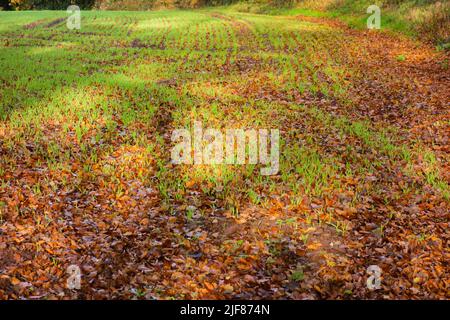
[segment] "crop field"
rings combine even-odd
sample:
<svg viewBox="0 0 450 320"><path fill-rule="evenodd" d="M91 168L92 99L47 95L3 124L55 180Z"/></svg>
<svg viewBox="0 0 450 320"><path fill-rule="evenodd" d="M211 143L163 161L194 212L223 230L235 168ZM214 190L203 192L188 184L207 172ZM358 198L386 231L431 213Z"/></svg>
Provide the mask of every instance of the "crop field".
<svg viewBox="0 0 450 320"><path fill-rule="evenodd" d="M104 299L265 299L448 298L450 287L449 180L450 84L449 53L394 33L350 29L336 20L298 16L275 16L241 13L222 8L214 9L141 12L81 11L81 30L68 30L65 11L0 12L0 299ZM234 165L178 164L171 163L172 133L179 128L191 129L196 121L206 128L278 129L280 133L279 170L275 175L260 175L261 164ZM81 290L69 290L66 286L68 265L80 265L82 276ZM382 272L379 290L367 289L368 266L377 265Z"/></svg>

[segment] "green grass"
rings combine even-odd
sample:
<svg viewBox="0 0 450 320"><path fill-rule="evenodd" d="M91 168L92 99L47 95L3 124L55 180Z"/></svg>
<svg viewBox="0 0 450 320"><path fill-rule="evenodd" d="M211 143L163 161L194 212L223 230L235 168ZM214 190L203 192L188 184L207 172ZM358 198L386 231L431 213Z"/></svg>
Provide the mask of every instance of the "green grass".
<svg viewBox="0 0 450 320"><path fill-rule="evenodd" d="M340 30L326 25L291 18L299 14L321 17L323 13L302 9L271 11L271 15L237 12L232 9L212 8L196 11L120 12L82 11L82 30L68 31L63 24L46 27L54 19L65 16L66 12L0 12L0 193L14 199L16 194L46 206L58 195L71 195L75 211L80 203L88 203L112 218L147 209L148 201L155 201L160 210L157 214L170 220L181 217L188 226L210 226L214 217L223 216L241 223L249 222L249 212L269 212L259 223L272 223L280 235L260 233L251 235L268 240L266 261L271 262L282 255L284 238L295 239L300 246L307 246L315 240L309 228L330 228L335 236L344 237L350 233L348 221L330 209L335 204L351 213L364 200L364 210L392 209L389 204L398 199L407 204L413 194L433 192L437 198L448 202L448 185L443 177L442 161L430 150L401 139L394 128L366 117L356 118L321 107L319 101L333 102L341 108L352 108L351 81L359 71L344 53L351 49L362 53L367 49ZM171 136L173 129L192 128L193 121L199 121L207 128L272 128L281 130L280 172L274 176L259 175L260 165L175 165L170 164ZM5 220L5 210L49 224L60 217L44 218L34 205L1 200L0 205L0 223ZM292 281L301 282L307 275L303 268L292 266L292 272L286 274ZM406 176L412 180L400 186L386 177ZM230 249L234 255L246 245L245 241L233 241ZM187 239L181 230L180 243L194 244L194 238ZM50 207L44 207L45 214L56 212ZM24 26L37 21L33 28ZM334 203L319 207L317 203ZM396 59L407 64L409 59Z"/></svg>

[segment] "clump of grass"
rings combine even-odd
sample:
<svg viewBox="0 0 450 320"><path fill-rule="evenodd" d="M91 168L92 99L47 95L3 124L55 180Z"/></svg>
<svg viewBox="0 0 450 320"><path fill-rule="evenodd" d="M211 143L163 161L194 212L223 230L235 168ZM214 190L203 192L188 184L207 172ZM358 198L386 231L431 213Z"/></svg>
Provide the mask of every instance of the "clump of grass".
<svg viewBox="0 0 450 320"><path fill-rule="evenodd" d="M401 62L406 61L406 56L402 54L401 54L397 56L396 59L397 61Z"/></svg>

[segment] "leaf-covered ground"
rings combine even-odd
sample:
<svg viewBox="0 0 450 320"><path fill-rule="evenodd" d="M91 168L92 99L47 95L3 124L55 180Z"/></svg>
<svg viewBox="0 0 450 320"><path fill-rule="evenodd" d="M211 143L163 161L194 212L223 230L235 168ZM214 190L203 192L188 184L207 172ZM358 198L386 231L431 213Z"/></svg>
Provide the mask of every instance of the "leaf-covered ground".
<svg viewBox="0 0 450 320"><path fill-rule="evenodd" d="M449 134L450 79L449 54L393 34L352 30L335 21L297 16L269 16L207 10L201 11L123 12L83 12L81 31L69 31L65 25L66 12L0 12L0 299L134 298L145 299L206 299L243 298L256 299L449 298L450 275L449 222ZM274 176L260 176L258 166L177 166L170 164L171 130L190 127L194 121L201 121L204 128L279 128L281 133L280 172ZM82 290L66 289L66 268L73 263L82 267ZM381 290L371 291L366 287L367 266L378 265L382 270Z"/></svg>

